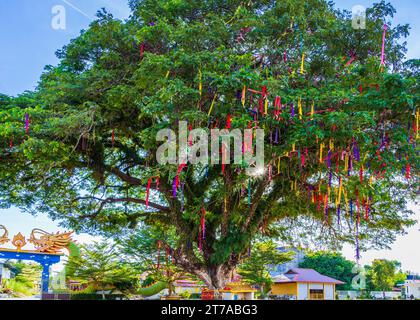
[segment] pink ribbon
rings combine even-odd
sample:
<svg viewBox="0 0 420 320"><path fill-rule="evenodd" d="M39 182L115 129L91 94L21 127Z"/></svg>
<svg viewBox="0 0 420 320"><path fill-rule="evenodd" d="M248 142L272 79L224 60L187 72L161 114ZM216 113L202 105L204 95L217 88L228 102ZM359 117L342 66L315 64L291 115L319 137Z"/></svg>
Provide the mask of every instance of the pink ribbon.
<svg viewBox="0 0 420 320"><path fill-rule="evenodd" d="M381 60L381 65L385 65L385 42L386 34L388 26L385 23L383 31L382 43Z"/></svg>
<svg viewBox="0 0 420 320"><path fill-rule="evenodd" d="M27 135L29 132L29 114L26 114L25 117L25 131Z"/></svg>

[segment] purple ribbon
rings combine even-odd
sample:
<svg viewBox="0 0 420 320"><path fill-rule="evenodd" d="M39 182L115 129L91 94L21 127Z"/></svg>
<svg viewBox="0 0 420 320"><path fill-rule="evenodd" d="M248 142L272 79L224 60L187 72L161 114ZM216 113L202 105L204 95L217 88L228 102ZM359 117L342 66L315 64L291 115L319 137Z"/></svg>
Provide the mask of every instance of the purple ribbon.
<svg viewBox="0 0 420 320"><path fill-rule="evenodd" d="M331 150L328 151L327 164L328 168L331 168L331 159L332 155Z"/></svg>
<svg viewBox="0 0 420 320"><path fill-rule="evenodd" d="M174 199L177 195L177 189L176 182L176 178L174 178L172 187L173 195Z"/></svg>
<svg viewBox="0 0 420 320"><path fill-rule="evenodd" d="M26 114L25 117L25 130L27 134L29 131L29 114Z"/></svg>

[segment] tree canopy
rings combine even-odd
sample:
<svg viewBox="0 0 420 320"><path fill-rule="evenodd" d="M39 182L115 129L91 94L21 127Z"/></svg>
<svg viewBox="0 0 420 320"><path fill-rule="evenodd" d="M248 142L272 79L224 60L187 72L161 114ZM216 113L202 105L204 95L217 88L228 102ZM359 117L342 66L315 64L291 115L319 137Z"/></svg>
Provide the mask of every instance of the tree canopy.
<svg viewBox="0 0 420 320"><path fill-rule="evenodd" d="M88 28L58 52L59 65L46 67L36 90L16 97L0 96L0 206L14 205L33 213L43 212L78 231L114 235L142 225L159 223L175 229L177 237L173 247L175 263L186 271L197 275L211 287L222 288L231 272L246 255L252 238L259 234L291 241L311 240L319 245L337 247L346 242L353 243L362 249L386 247L412 223L407 203L415 198L419 163L415 148L418 122L418 60L404 63L405 45L401 40L408 35L408 25L392 25L391 19L396 10L383 1L368 9L366 30L353 30L350 12L338 10L324 0L245 1L235 0L171 1L131 0L132 16L123 22L102 10ZM169 128L176 131L180 120L187 120L190 128L264 128L265 173L258 177L246 175L246 165L190 165L159 165L155 156L159 143L155 136L160 129ZM385 60L381 65L381 47L386 23Z"/></svg>

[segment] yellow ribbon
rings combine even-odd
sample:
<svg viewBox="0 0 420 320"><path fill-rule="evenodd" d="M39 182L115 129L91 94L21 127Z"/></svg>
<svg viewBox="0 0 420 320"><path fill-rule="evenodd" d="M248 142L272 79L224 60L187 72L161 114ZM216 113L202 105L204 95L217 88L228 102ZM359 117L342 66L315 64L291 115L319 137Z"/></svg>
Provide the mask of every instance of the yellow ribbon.
<svg viewBox="0 0 420 320"><path fill-rule="evenodd" d="M300 70L301 74L304 74L305 70L304 69L305 54L303 52L302 57L302 58Z"/></svg>
<svg viewBox="0 0 420 320"><path fill-rule="evenodd" d="M211 113L215 104L216 98L217 98L217 94L216 93L212 101L208 114L209 117Z"/></svg>
<svg viewBox="0 0 420 320"><path fill-rule="evenodd" d="M323 144L325 143L321 143L320 146L320 157L319 159L321 164L323 161L323 149L325 145Z"/></svg>
<svg viewBox="0 0 420 320"><path fill-rule="evenodd" d="M343 190L342 183L342 179L340 179L339 191L338 198L338 204L342 203L341 202L342 188Z"/></svg>
<svg viewBox="0 0 420 320"><path fill-rule="evenodd" d="M345 161L344 168L344 172L347 172L348 170L348 154L346 153L344 161Z"/></svg>
<svg viewBox="0 0 420 320"><path fill-rule="evenodd" d="M334 144L333 139L330 139L329 142L329 147L332 152L334 149Z"/></svg>
<svg viewBox="0 0 420 320"><path fill-rule="evenodd" d="M202 95L202 86L203 88L202 83L202 73L200 68L199 71L199 93L201 97Z"/></svg>
<svg viewBox="0 0 420 320"><path fill-rule="evenodd" d="M302 102L300 97L298 100L298 105L299 119L302 120L303 113L302 108Z"/></svg>
<svg viewBox="0 0 420 320"><path fill-rule="evenodd" d="M242 97L241 99L243 107L245 107L246 97L246 86L244 86L242 92Z"/></svg>
<svg viewBox="0 0 420 320"><path fill-rule="evenodd" d="M349 209L349 203L347 195L347 191L343 188L344 200L345 200L346 208L347 212Z"/></svg>
<svg viewBox="0 0 420 320"><path fill-rule="evenodd" d="M315 103L313 100L311 108L311 120L313 120L313 117L315 113Z"/></svg>

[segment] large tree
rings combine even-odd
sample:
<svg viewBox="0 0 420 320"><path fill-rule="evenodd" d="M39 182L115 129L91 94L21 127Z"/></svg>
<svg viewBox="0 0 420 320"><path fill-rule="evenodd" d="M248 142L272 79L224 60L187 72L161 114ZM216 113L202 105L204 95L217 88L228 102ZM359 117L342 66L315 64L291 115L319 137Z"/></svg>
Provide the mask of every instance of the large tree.
<svg viewBox="0 0 420 320"><path fill-rule="evenodd" d="M173 247L175 264L196 275L213 288L223 288L233 270L247 253L250 241L259 233L297 241L309 239L323 245L336 247L345 242L356 243L362 248L387 246L412 223L406 203L415 197L419 162L414 149L416 134L415 109L418 104L418 62L403 65L405 46L399 39L408 36L408 25L392 26L390 19L396 11L384 1L368 9L366 30L353 30L349 12L340 12L323 0L246 1L236 0L171 1L131 0L132 16L126 21L119 21L103 10L87 30L57 53L60 63L46 68L37 89L15 98L0 96L0 138L5 142L0 152L0 200L2 206L16 205L30 212L45 212L77 231L113 235L138 225L159 223L176 228L177 240ZM265 130L265 171L259 176L247 176L246 165L159 165L155 156L159 145L155 135L162 128L178 129L179 120L186 120L191 128L260 128ZM385 22L388 26L385 39L385 59L381 65L381 44ZM150 202L146 200L148 185L150 189Z"/></svg>

